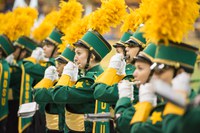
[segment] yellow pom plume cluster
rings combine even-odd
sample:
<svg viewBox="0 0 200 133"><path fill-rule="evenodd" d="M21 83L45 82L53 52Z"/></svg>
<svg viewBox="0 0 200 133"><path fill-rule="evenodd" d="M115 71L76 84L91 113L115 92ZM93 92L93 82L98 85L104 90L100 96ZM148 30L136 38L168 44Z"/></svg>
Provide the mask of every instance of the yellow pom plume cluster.
<svg viewBox="0 0 200 133"><path fill-rule="evenodd" d="M64 33L66 35L62 37L62 41L64 46L68 45L69 43L73 48L73 43L77 42L78 40L78 39L82 38L82 36L86 33L89 28L88 29L88 24L90 19L90 15L86 16L80 20L75 21Z"/></svg>
<svg viewBox="0 0 200 133"><path fill-rule="evenodd" d="M4 26L3 26L5 19L5 17L6 15L2 13L0 13L0 34L4 33L3 32ZM6 19L6 21L7 21L7 20Z"/></svg>
<svg viewBox="0 0 200 133"><path fill-rule="evenodd" d="M51 12L47 15L46 16L40 25L36 28L34 30L32 33L33 38L38 42L40 42L44 40L45 38L49 36L49 35L52 31L55 26L56 22L57 24L58 17L58 13L59 15L58 11L53 11Z"/></svg>
<svg viewBox="0 0 200 133"><path fill-rule="evenodd" d="M10 23L9 20L10 20L12 16L12 12L6 12L8 13L3 14L5 13L1 13L0 16L0 34L6 34L7 30L10 30L9 27L10 27Z"/></svg>
<svg viewBox="0 0 200 133"><path fill-rule="evenodd" d="M129 7L130 12L131 13L127 15L121 28L122 33L123 32L127 32L125 31L131 30L133 32L137 30L140 24L145 23L146 21L150 16L149 11L147 11L151 9L150 6L151 0L142 0L139 6L140 7L134 10L131 10Z"/></svg>
<svg viewBox="0 0 200 133"><path fill-rule="evenodd" d="M7 24L5 24L4 34L7 35L10 40L13 41L17 40L20 36L30 36L32 25L33 27L34 22L37 17L38 13L36 9L28 7L18 7L20 8L16 8L11 14L8 14L9 16Z"/></svg>
<svg viewBox="0 0 200 133"><path fill-rule="evenodd" d="M83 9L81 4L75 0L69 0L68 2L62 1L61 2L59 6L60 6L60 9L58 19L56 26L61 32L65 32L63 31L74 21L81 18Z"/></svg>
<svg viewBox="0 0 200 133"><path fill-rule="evenodd" d="M58 46L58 53L61 54L65 49L67 45L63 43L59 45Z"/></svg>
<svg viewBox="0 0 200 133"><path fill-rule="evenodd" d="M148 10L151 15L149 19L146 21L145 25L142 29L143 32L144 30L145 36L146 38L151 40L152 42L157 43L160 41L164 41L166 45L169 41L170 40L174 42L181 42L183 38L187 35L188 31L193 29L193 25L196 19L199 15L199 6L197 3L198 0L152 0L151 10Z"/></svg>
<svg viewBox="0 0 200 133"><path fill-rule="evenodd" d="M102 1L102 3L101 8L100 8L92 14L91 20L89 26L91 28L94 30L98 31L100 34L104 34L104 33L109 31L111 26L114 27L115 27L122 22L121 21L126 14L126 5L124 0L109 0L105 1Z"/></svg>
<svg viewBox="0 0 200 133"><path fill-rule="evenodd" d="M127 32L129 30L133 31L132 32L136 31L136 30L139 25L137 25L138 21L136 20L139 20L135 18L140 18L137 16L139 16L136 12L131 9L130 10L130 14L126 15L123 25L121 27L121 31L123 32Z"/></svg>

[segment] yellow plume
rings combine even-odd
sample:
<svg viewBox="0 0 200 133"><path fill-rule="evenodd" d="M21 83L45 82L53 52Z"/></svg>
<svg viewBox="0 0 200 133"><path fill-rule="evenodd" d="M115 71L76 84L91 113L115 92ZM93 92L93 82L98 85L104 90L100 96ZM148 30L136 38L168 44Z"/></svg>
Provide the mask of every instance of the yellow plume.
<svg viewBox="0 0 200 133"><path fill-rule="evenodd" d="M63 42L64 47L65 46L69 44L70 44L72 47L74 42L75 43L79 39L86 33L89 28L88 29L89 18L90 20L90 15L86 16L83 19L75 21L64 33L66 35L61 38Z"/></svg>
<svg viewBox="0 0 200 133"><path fill-rule="evenodd" d="M3 13L0 13L0 34L4 33L3 32L4 25L3 25L6 18L4 17L7 16ZM7 20L6 19L6 21L7 21Z"/></svg>
<svg viewBox="0 0 200 133"><path fill-rule="evenodd" d="M38 12L35 8L27 7L17 7L19 8L15 8L13 11L13 12L16 16L20 15L29 16L29 18L32 20L30 21L34 21L32 22L33 24L35 20L38 16Z"/></svg>
<svg viewBox="0 0 200 133"><path fill-rule="evenodd" d="M137 29L139 25L137 24L139 19L135 19L138 18L139 18L139 14L136 13L137 10L133 11L132 9L128 9L130 10L130 14L126 15L123 25L121 27L121 31L124 32L128 32L126 31L130 30L133 32L137 30L135 29Z"/></svg>
<svg viewBox="0 0 200 133"><path fill-rule="evenodd" d="M143 32L144 30L145 36L146 38L151 40L152 42L157 43L160 41L164 41L167 45L169 41L170 40L174 42L181 42L184 36L185 37L186 36L189 30L193 30L193 25L196 19L199 15L199 6L197 3L198 0L152 0L153 2L151 9L152 10L148 10L151 15L151 17L146 21L145 25L142 29Z"/></svg>
<svg viewBox="0 0 200 133"><path fill-rule="evenodd" d="M65 32L64 31L70 24L76 20L81 18L83 9L81 4L75 0L69 0L68 2L62 1L61 0L59 7L60 5L61 10L60 8L58 20L56 26L61 32Z"/></svg>
<svg viewBox="0 0 200 133"><path fill-rule="evenodd" d="M13 41L17 40L19 37L24 35L29 37L30 35L31 29L33 25L38 13L37 10L29 7L18 7L20 8L16 8L12 13L7 14L9 17L7 23L8 24L5 24L4 34L7 35L10 40Z"/></svg>
<svg viewBox="0 0 200 133"><path fill-rule="evenodd" d="M109 0L105 1L102 1L102 3L101 8L100 8L95 12L93 14L91 18L90 24L89 27L97 31L101 34L102 34L109 31L111 26L114 27L115 27L122 22L121 21L126 14L126 8L125 1L123 0Z"/></svg>
<svg viewBox="0 0 200 133"><path fill-rule="evenodd" d="M61 54L65 49L67 45L63 43L59 45L58 46L58 53Z"/></svg>
<svg viewBox="0 0 200 133"><path fill-rule="evenodd" d="M148 10L152 9L150 8L151 2L153 0L142 0L139 6L139 8L138 8L134 10L133 10L129 8L130 12L131 13L127 15L121 28L122 33L123 32L127 32L125 31L131 30L133 32L137 30L140 24L145 23L150 16L149 12Z"/></svg>
<svg viewBox="0 0 200 133"><path fill-rule="evenodd" d="M9 27L10 29L10 24L11 22L10 21L12 17L12 12L8 12L4 14L2 13L1 12L0 19L0 34L6 34L6 30L10 30Z"/></svg>
<svg viewBox="0 0 200 133"><path fill-rule="evenodd" d="M36 28L34 30L32 33L33 38L37 41L40 42L44 40L45 38L49 36L49 35L52 31L55 26L56 22L57 24L58 15L58 11L53 11L51 12L47 15L46 16L40 25Z"/></svg>

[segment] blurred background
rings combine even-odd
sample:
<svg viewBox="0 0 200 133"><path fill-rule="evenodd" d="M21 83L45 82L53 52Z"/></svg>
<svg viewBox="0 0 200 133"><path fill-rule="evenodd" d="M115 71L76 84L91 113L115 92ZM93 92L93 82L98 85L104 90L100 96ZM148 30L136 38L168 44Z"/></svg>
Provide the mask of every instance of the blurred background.
<svg viewBox="0 0 200 133"><path fill-rule="evenodd" d="M24 4L30 5L31 3L33 4L34 3L35 4L35 8L37 8L39 12L39 15L37 25L38 23L38 26L45 16L47 14L53 10L58 10L59 8L59 0L21 0L25 2ZM186 38L184 38L184 42L194 45L200 48L200 17L199 17L196 22L194 26L195 28L196 29L188 34L190 35ZM101 4L101 0L77 0L82 3L84 8L84 14L82 15L88 14L98 8ZM119 40L122 34L120 31L121 24L117 27L112 29L106 34L104 36L110 43L112 45ZM20 0L0 0L0 12L3 13L13 9L13 7L15 2L18 1L22 1ZM195 73L193 75L193 80L196 81L191 84L193 84L193 88L198 88L196 87L200 86L200 81L196 82L197 79L200 79L200 70L199 70L196 65ZM138 8L139 4L142 1L140 0L125 0L127 5L131 8L133 9ZM115 52L115 50L113 49L110 54L108 54L104 60L102 61L102 65L105 69L107 66L110 58ZM67 1L69 0L64 0Z"/></svg>

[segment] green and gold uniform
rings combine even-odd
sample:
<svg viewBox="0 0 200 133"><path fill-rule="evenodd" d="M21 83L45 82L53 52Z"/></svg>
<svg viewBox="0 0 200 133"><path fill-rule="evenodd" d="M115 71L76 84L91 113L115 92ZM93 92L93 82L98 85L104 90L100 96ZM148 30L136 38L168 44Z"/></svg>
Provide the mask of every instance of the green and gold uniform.
<svg viewBox="0 0 200 133"><path fill-rule="evenodd" d="M66 104L66 108L67 112L73 113L74 116L80 114L82 115L82 119L79 122L83 124L77 124L83 126L76 127L69 118L68 119L66 114L66 125L68 126L67 130L79 131L84 132L92 132L92 123L90 122L84 122L84 119L83 114L86 113L94 113L95 111L95 102L93 94L93 90L94 91L91 87L94 83L97 76L98 77L103 71L102 67L100 65L96 65L88 70L82 75L80 75L80 77L76 83L71 88L70 86L67 82L66 77L62 79L63 75L59 81L61 82L66 82L60 86L56 86L55 89L53 99L55 103ZM90 30L77 42L77 46L79 44L86 46L90 51L90 52L95 53L95 55L100 57L100 59L102 59L110 52L111 48L110 44L96 31Z"/></svg>
<svg viewBox="0 0 200 133"><path fill-rule="evenodd" d="M117 118L116 123L116 128L119 132L123 133L130 132L130 122L135 112L135 108L137 105L139 99L138 98L139 89L135 86L134 87L134 100L131 102L130 98L124 97L118 100L115 109L115 114L120 114L120 117ZM142 51L141 51L135 59L136 62L137 60L151 64L152 64L152 59L154 58L156 49L156 45L152 43L151 43ZM158 101L157 101L158 103L160 102Z"/></svg>
<svg viewBox="0 0 200 133"><path fill-rule="evenodd" d="M8 121L9 121L7 126L8 132L12 132L14 131L19 132L17 131L22 132L30 126L32 119L32 118L25 119L20 117L18 119L17 114L18 109L20 104L31 102L32 100L31 86L33 82L33 78L30 77L30 76L26 71L24 67L23 60L17 60L19 61L14 61L12 65L10 65L11 73L11 80L9 88L9 114ZM20 36L14 43L14 44L22 49L24 48L29 52L31 53L36 47L36 44L32 40L25 36ZM11 123L14 122L15 124Z"/></svg>
<svg viewBox="0 0 200 133"><path fill-rule="evenodd" d="M136 112L132 119L131 124L131 132L135 133L136 132L171 132L176 132L177 129L175 124L179 118L176 116L174 116L174 114L179 115L183 115L184 111L184 110L178 107L177 107L170 103L162 103L157 106L154 109L151 104L152 103L146 102L142 102L141 104L140 102L138 107L136 107ZM197 55L196 52L198 49L194 47L190 46L186 44L180 44L172 43L172 42L167 46L163 45L165 44L159 44L161 45L157 46L156 52L154 60L157 63L163 63L167 65L173 66L176 68L182 66L186 72L191 73L193 72L194 66L196 59ZM194 91L191 91L190 96L189 94L189 99L193 98L195 95ZM176 65L178 64L179 66Z"/></svg>
<svg viewBox="0 0 200 133"><path fill-rule="evenodd" d="M47 132L49 132L49 130L56 132L64 132L65 122L65 113L64 106L66 105L60 104L55 104L53 101L52 96L54 88L52 88L53 86L53 82L52 82L47 79L44 79L44 78L33 88L37 88L35 91L35 101L40 105L40 109L41 111L45 111L46 123ZM57 59L67 63L69 61L73 61L75 53L74 52L70 47L67 47Z"/></svg>
<svg viewBox="0 0 200 133"><path fill-rule="evenodd" d="M9 65L5 59L4 58L9 55L13 52L14 52L14 48L10 40L4 35L0 35L0 49L2 52L2 58L0 58L0 131L1 133L5 133L6 131L6 124L9 111L8 108L8 93L10 81L10 70Z"/></svg>
<svg viewBox="0 0 200 133"><path fill-rule="evenodd" d="M97 80L96 82L94 94L94 98L97 99L99 104L102 102L108 106L106 111L104 110L98 109L100 110L94 113L110 112L115 106L118 99L119 99L118 94L118 82L123 79L127 80L132 81L134 77L133 78L133 73L135 69L135 67L131 64L127 64L126 66L125 73L126 71L126 76L120 76L115 73L113 69L109 69L102 74ZM143 38L142 33L137 31L133 35L128 32L125 32L120 41L120 45L124 45L125 44L132 47L139 47L141 51L145 46L146 40ZM134 96L137 97L138 93L138 89L135 89L134 92ZM109 130L109 127L105 127L108 128ZM114 132L112 131L111 131L109 132ZM112 126L111 124L110 126Z"/></svg>

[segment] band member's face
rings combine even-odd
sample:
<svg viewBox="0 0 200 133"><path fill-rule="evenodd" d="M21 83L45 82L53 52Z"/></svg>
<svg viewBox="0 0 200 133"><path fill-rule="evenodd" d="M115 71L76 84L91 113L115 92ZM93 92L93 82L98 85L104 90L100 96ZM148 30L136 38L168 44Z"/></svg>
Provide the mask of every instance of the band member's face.
<svg viewBox="0 0 200 133"><path fill-rule="evenodd" d="M139 51L139 47L128 47L130 46L126 47L125 51L126 49L126 56L129 58L126 60L129 60L128 63L131 63L136 55L137 55Z"/></svg>
<svg viewBox="0 0 200 133"><path fill-rule="evenodd" d="M20 55L21 48L20 47L16 47L15 51L13 53L14 59L17 60L17 59Z"/></svg>
<svg viewBox="0 0 200 133"><path fill-rule="evenodd" d="M64 67L66 64L67 63L62 63L58 61L57 60L56 67L59 77L61 77Z"/></svg>
<svg viewBox="0 0 200 133"><path fill-rule="evenodd" d="M19 59L21 60L22 59L26 58L27 54L27 50L26 49L22 49L20 55Z"/></svg>
<svg viewBox="0 0 200 133"><path fill-rule="evenodd" d="M174 73L174 69L173 68L169 68L162 71L158 71L160 72L155 71L153 75L153 78L158 79L160 79L165 82L169 84L171 84L172 78L173 80Z"/></svg>
<svg viewBox="0 0 200 133"><path fill-rule="evenodd" d="M150 64L145 62L140 61L136 61L135 64L136 69L135 70L133 74L134 78L136 81L140 81L140 84L143 84L147 82L149 76L151 71L150 68Z"/></svg>
<svg viewBox="0 0 200 133"><path fill-rule="evenodd" d="M88 49L87 49L83 47L77 47L75 50L75 55L74 60L77 65L78 65L79 69L84 69L86 65L88 56Z"/></svg>
<svg viewBox="0 0 200 133"><path fill-rule="evenodd" d="M124 48L122 47L117 47L115 48L117 53L119 53L123 55L126 54L124 52Z"/></svg>
<svg viewBox="0 0 200 133"><path fill-rule="evenodd" d="M44 53L46 58L50 58L55 47L54 45L49 44L45 44L43 47Z"/></svg>

